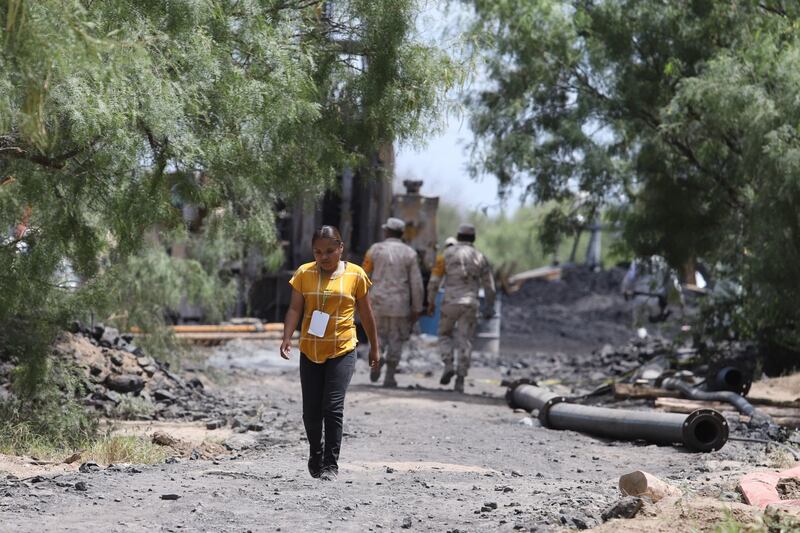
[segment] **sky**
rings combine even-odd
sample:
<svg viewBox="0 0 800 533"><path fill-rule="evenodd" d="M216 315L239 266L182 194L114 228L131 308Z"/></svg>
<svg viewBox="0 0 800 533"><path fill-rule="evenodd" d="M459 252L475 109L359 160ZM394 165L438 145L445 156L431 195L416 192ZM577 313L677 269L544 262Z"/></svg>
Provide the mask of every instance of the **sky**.
<svg viewBox="0 0 800 533"><path fill-rule="evenodd" d="M469 144L473 137L466 118L452 114L447 117L448 121L447 127L442 133L431 138L425 147L419 149L401 145L397 147L395 173L399 184L405 179L422 179L424 183L421 192L425 196L438 196L446 203L459 205L466 210L487 208L491 211L498 211L497 183L494 177L486 176L478 180L471 179L467 167L470 159ZM519 203L512 200L508 205Z"/></svg>
<svg viewBox="0 0 800 533"><path fill-rule="evenodd" d="M428 139L425 147L418 148L408 145L396 145L396 189L403 190L402 181L411 178L424 180L421 193L426 196L439 196L443 202L460 206L466 211L485 208L489 213L497 213L502 208L498 196L496 177L488 176L475 180L471 178L467 169L470 159L470 145L474 137L469 126L468 109L455 109L446 116L446 126L442 132ZM452 50L459 36L451 30L453 23L458 24L468 15L457 5L440 2L429 2L422 15L417 20L418 32L423 39ZM450 93L448 97L455 102L460 102L471 87L479 86L484 82L479 73L473 75L464 88ZM513 212L518 207L521 190L513 190L504 207L507 212Z"/></svg>

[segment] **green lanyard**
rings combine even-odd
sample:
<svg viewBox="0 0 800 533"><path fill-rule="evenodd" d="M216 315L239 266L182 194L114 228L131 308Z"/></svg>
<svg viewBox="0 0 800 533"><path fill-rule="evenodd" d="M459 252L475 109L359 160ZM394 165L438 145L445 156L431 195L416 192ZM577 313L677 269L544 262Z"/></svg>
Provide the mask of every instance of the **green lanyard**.
<svg viewBox="0 0 800 533"><path fill-rule="evenodd" d="M324 312L324 310L327 299L332 293L334 291L328 290L330 289L326 289L323 291L322 298L322 302L319 310Z"/></svg>
<svg viewBox="0 0 800 533"><path fill-rule="evenodd" d="M330 281L330 278L326 283L326 287L323 291L322 286L323 273L320 269L318 272L319 277L318 280L318 295L321 291L322 295L322 301L320 306L319 311L324 312L325 305L328 298L332 293L334 291L327 289L327 285Z"/></svg>

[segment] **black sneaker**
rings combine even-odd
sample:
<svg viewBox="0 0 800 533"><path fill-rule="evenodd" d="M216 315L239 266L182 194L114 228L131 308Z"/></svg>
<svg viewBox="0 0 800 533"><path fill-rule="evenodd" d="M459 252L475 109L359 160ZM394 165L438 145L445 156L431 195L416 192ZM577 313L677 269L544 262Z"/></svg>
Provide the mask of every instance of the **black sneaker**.
<svg viewBox="0 0 800 533"><path fill-rule="evenodd" d="M323 471L322 460L322 453L312 455L308 460L308 469L310 474L312 478L320 478Z"/></svg>
<svg viewBox="0 0 800 533"><path fill-rule="evenodd" d="M450 381L455 374L455 370L448 370L446 369L442 375L440 379L440 384L443 385L447 385L451 382Z"/></svg>
<svg viewBox="0 0 800 533"><path fill-rule="evenodd" d="M338 469L331 467L324 467L320 475L319 479L323 481L335 481L338 477Z"/></svg>

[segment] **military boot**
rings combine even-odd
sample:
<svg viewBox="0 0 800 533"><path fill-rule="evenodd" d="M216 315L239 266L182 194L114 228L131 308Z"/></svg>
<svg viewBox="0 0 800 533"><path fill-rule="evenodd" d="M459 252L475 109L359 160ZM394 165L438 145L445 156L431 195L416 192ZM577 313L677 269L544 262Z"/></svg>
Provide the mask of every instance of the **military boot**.
<svg viewBox="0 0 800 533"><path fill-rule="evenodd" d="M386 367L386 370L384 379L383 386L387 388L397 388L397 383L394 376L396 369L396 364L389 363Z"/></svg>
<svg viewBox="0 0 800 533"><path fill-rule="evenodd" d="M456 392L463 393L464 391L464 383L465 379L464 376L457 376L455 382L454 389Z"/></svg>

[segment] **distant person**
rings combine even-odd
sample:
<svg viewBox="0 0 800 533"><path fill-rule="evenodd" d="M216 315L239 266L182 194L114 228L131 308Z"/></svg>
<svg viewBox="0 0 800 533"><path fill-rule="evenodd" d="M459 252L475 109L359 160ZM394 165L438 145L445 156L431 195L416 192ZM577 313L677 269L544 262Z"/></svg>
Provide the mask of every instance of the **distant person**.
<svg viewBox="0 0 800 533"><path fill-rule="evenodd" d="M343 243L338 229L332 226L322 226L313 233L312 246L315 261L300 266L289 282L293 289L290 306L285 317L281 357L289 359L292 346L291 336L303 316L300 341L300 374L303 403L303 420L310 448L308 467L311 477L334 481L338 474L338 460L342 437L344 403L346 390L354 373L357 340L354 316L357 308L370 343L369 363L372 368L379 366L379 344L368 292L371 282L363 269L354 263L342 261Z"/></svg>
<svg viewBox="0 0 800 533"><path fill-rule="evenodd" d="M373 244L366 253L364 260L364 270L370 277L373 284L371 299L382 347L386 349L386 369L383 385L387 387L397 387L395 374L402 355L403 345L409 338L412 327L423 311L424 287L419 266L417 251L401 241L405 228L405 223L402 219L391 217L382 225L385 239L381 242ZM371 368L370 378L373 383L380 379L381 366Z"/></svg>
<svg viewBox="0 0 800 533"><path fill-rule="evenodd" d="M493 275L487 260L473 245L475 238L475 227L470 224L460 224L454 245L445 248L442 255L438 256L428 284L428 314L432 315L434 311L435 299L443 278L447 277L442 301L438 334L440 351L445 367L440 380L441 385L448 385L453 376L457 374L454 389L459 392L463 392L465 379L471 363L472 340L475 332L480 304L478 295L482 285L485 295L485 308L487 316L492 316L494 312L495 288ZM457 368L454 368L454 351L457 347L459 352Z"/></svg>
<svg viewBox="0 0 800 533"><path fill-rule="evenodd" d="M682 308L684 303L679 279L674 269L670 268L665 258L658 255L654 255L644 258L637 258L632 262L621 283L621 290L626 300L633 300L633 326L640 338L648 337L648 325L666 321L671 314L670 305L675 304Z"/></svg>

